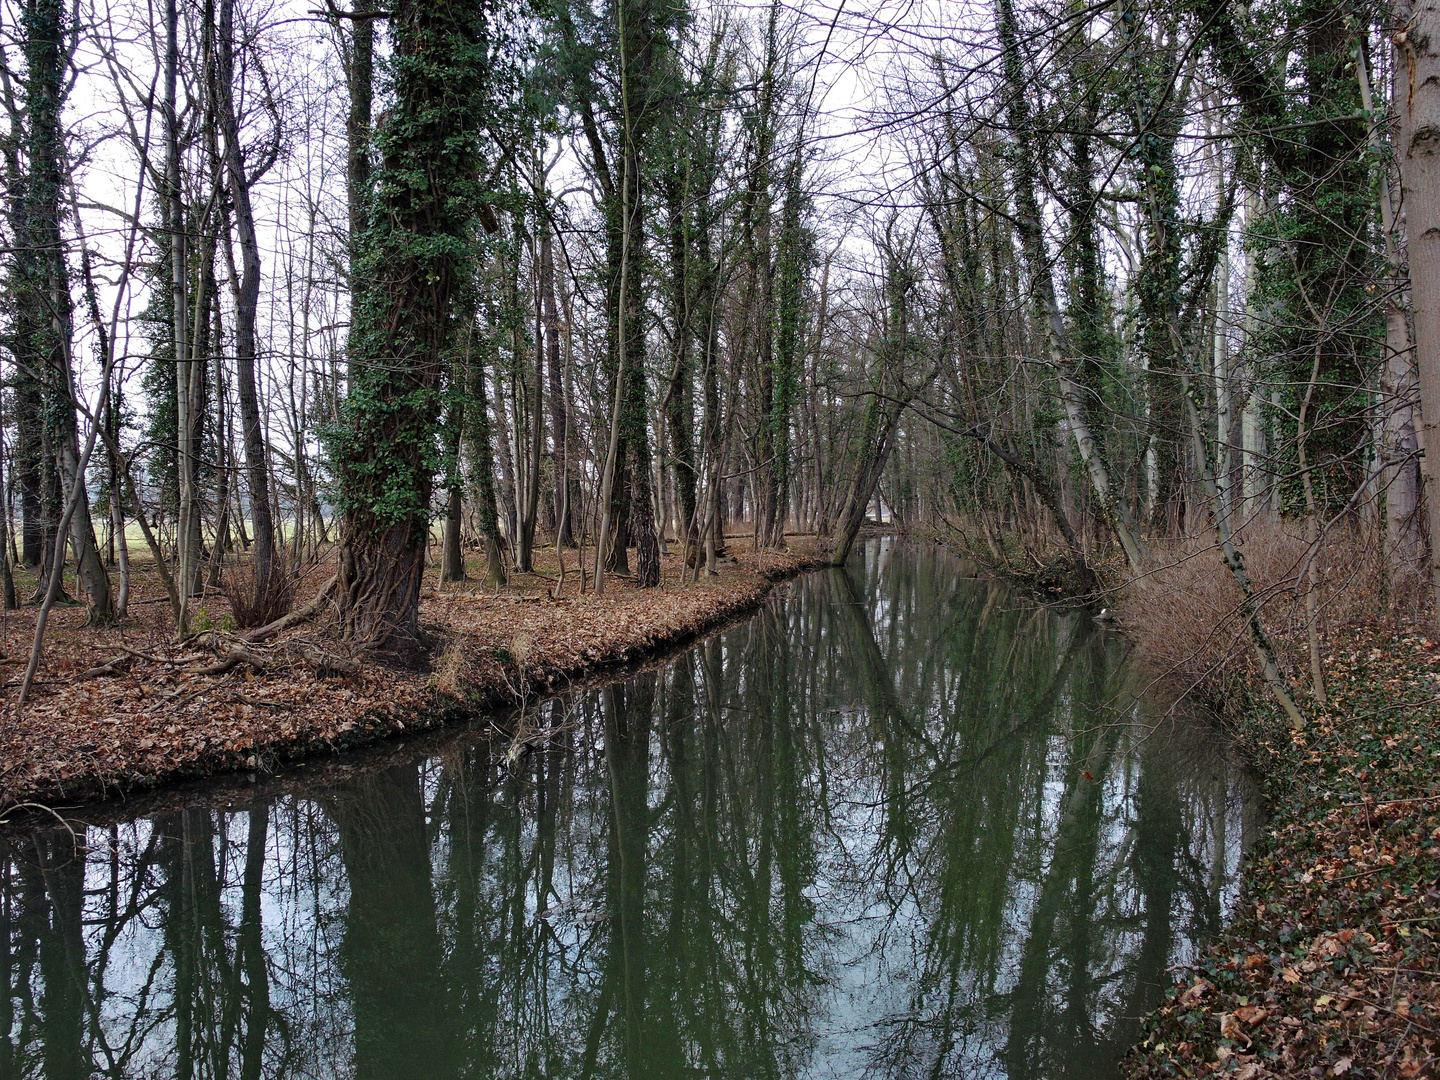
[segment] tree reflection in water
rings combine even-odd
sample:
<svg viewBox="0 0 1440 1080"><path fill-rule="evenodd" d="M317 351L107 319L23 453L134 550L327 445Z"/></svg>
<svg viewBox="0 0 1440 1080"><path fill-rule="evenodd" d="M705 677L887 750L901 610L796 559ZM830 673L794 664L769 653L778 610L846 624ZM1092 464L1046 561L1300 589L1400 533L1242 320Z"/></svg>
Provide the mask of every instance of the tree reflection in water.
<svg viewBox="0 0 1440 1080"><path fill-rule="evenodd" d="M0 1077L365 1078L556 1077L1058 1077L1107 1075L1161 992L1166 970L1217 928L1252 817L1246 782L1196 724L1148 725L1118 641L1081 619L1034 608L1000 587L968 579L943 553L872 543L852 568L802 578L746 623L699 645L663 668L540 706L549 743L513 758L469 732L404 765L356 766L345 779L233 807L205 805L71 833L58 828L5 838L0 886L0 960L9 989L0 1012Z"/></svg>

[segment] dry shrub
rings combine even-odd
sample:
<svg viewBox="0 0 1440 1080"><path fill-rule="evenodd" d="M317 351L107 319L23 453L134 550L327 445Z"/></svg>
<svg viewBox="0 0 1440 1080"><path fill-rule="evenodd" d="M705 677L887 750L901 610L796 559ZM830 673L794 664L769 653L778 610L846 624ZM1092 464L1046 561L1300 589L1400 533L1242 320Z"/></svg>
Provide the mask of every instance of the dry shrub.
<svg viewBox="0 0 1440 1080"><path fill-rule="evenodd" d="M293 606L296 578L285 558L278 552L264 590L260 588L253 561L236 562L221 578L220 588L230 605L233 619L237 629L252 629L267 625L289 613Z"/></svg>
<svg viewBox="0 0 1440 1080"><path fill-rule="evenodd" d="M1254 655L1241 602L1241 592L1215 544L1212 534L1150 543L1151 563L1157 567L1142 586L1127 584L1117 605L1122 621L1133 634L1147 660L1181 689L1221 706L1235 702L1252 669ZM1262 623L1286 673L1298 687L1310 685L1305 597L1313 576L1306 573L1310 552L1301 521L1250 522L1236 538L1260 604ZM1350 524L1331 528L1320 542L1313 575L1321 639L1341 626L1412 612L1421 599L1412 582L1399 589L1388 584L1378 543Z"/></svg>
<svg viewBox="0 0 1440 1080"><path fill-rule="evenodd" d="M512 636L509 651L517 667L524 669L533 644L533 637L531 633L523 631Z"/></svg>
<svg viewBox="0 0 1440 1080"><path fill-rule="evenodd" d="M463 684L462 674L465 667L465 657L459 638L446 634L443 648L430 676L429 684L441 693L453 697L461 696Z"/></svg>
<svg viewBox="0 0 1440 1080"><path fill-rule="evenodd" d="M1053 530L1031 527L1009 532L990 527L976 515L962 514L954 518L946 518L943 526L917 526L909 532L912 537L940 542L964 559L1027 590L1048 603L1088 603L1101 579L1110 577L1103 556L1088 554L1084 560L1075 558L1070 549ZM1079 526L1088 530L1089 523L1082 520Z"/></svg>

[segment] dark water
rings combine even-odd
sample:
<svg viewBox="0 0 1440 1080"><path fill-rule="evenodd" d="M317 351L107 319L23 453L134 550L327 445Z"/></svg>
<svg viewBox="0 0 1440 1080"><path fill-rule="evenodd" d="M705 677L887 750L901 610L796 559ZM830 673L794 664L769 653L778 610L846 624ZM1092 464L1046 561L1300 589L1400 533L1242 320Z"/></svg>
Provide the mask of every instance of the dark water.
<svg viewBox="0 0 1440 1080"><path fill-rule="evenodd" d="M84 828L79 855L69 832L55 828L3 841L3 973L9 989L0 1018L0 1077L417 1077L1108 1077L1167 977L1223 919L1255 804L1245 780L1201 726L1170 722L1151 732L1119 639L1083 619L1034 609L1001 587L968 579L944 554L875 542L851 568L800 578L749 621L630 681L542 705L526 718L531 741L492 744L478 731L269 789L234 806L201 791L191 807Z"/></svg>

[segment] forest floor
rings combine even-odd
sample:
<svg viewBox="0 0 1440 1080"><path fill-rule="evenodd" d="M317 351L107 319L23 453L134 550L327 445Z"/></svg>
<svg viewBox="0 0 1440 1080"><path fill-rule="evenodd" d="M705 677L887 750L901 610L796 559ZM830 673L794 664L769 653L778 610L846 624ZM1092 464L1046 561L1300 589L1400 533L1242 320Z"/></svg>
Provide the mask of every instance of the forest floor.
<svg viewBox="0 0 1440 1080"><path fill-rule="evenodd" d="M428 567L420 621L433 646L429 672L397 670L345 653L325 633L326 614L253 647L230 631L230 606L220 591L208 591L192 611L192 628L203 632L186 643L177 643L164 590L153 570L132 568L130 618L119 628L87 629L84 605L54 609L36 682L22 710L15 699L33 638L36 608L0 613L5 698L0 720L0 811L24 804L79 803L184 779L238 771L263 772L305 756L329 753L544 695L706 632L758 605L776 582L817 564L811 538L795 537L784 552L754 551L749 539L732 538L716 578L685 582L678 554L662 556L662 587L640 591L631 581L607 574L605 595L581 594L574 552L567 552L565 587L552 599L558 567L554 548L536 554L536 575L512 574L508 585L496 592L483 587L483 558L468 565L469 581L437 587L438 571ZM303 584L294 603L302 605L332 571L320 567ZM23 598L34 582L16 580ZM233 663L237 648L248 659Z"/></svg>
<svg viewBox="0 0 1440 1080"><path fill-rule="evenodd" d="M1245 862L1241 898L1234 920L1147 1023L1147 1038L1124 1063L1127 1077L1138 1078L1220 1075L1246 1080L1274 1076L1436 1077L1440 1038L1440 691L1440 642L1394 627L1358 626L1335 635L1324 664L1330 699L1324 708L1311 702L1311 720L1303 734L1293 734L1278 711L1258 699L1237 726L1236 741L1263 781L1272 818Z"/></svg>

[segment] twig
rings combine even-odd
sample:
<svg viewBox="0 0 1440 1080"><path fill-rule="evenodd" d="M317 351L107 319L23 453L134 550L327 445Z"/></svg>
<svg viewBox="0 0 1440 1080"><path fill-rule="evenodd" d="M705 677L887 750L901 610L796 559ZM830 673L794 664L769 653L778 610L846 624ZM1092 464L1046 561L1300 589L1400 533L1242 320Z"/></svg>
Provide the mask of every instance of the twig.
<svg viewBox="0 0 1440 1080"><path fill-rule="evenodd" d="M0 813L0 825L9 823L11 813L22 810L37 810L49 814L55 818L60 825L68 831L77 847L80 845L80 839L74 829L66 819L54 809L41 803L31 802L14 803Z"/></svg>
<svg viewBox="0 0 1440 1080"><path fill-rule="evenodd" d="M125 653L132 657L146 660L152 663L162 663L166 662L163 658L138 650L132 649L121 643L118 647Z"/></svg>
<svg viewBox="0 0 1440 1080"><path fill-rule="evenodd" d="M122 675L120 665L128 663L132 658L127 652L113 658L99 665L86 669L76 676L77 681L85 680L102 676Z"/></svg>
<svg viewBox="0 0 1440 1080"><path fill-rule="evenodd" d="M104 676L113 676L122 674L122 665L127 665L132 659L142 659L152 663L166 663L164 659L141 651L132 649L122 644L118 647L122 650L121 654L101 664L85 670L76 676L77 681Z"/></svg>

